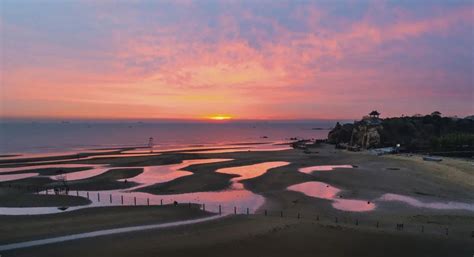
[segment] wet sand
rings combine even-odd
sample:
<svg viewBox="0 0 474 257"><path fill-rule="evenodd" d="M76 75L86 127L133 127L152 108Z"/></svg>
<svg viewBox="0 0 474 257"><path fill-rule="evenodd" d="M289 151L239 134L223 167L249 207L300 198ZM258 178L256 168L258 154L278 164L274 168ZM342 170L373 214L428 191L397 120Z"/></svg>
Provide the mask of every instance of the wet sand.
<svg viewBox="0 0 474 257"><path fill-rule="evenodd" d="M24 157L0 160L0 164L4 165L5 164L20 163L18 162L25 163L33 162L48 161L58 161L68 159L77 159L95 156L114 154L119 154L124 151L136 149L134 148L122 148L115 151L92 152L86 152L74 154L61 155L57 156L34 157Z"/></svg>
<svg viewBox="0 0 474 257"><path fill-rule="evenodd" d="M116 257L125 256L286 256L416 256L470 256L474 250L470 240L452 240L448 238L426 235L417 235L394 232L382 232L371 230L354 229L328 225L321 225L313 221L260 217L233 216L228 218L170 229L135 232L66 242L59 244L34 247L4 252L3 256L65 256L112 256Z"/></svg>
<svg viewBox="0 0 474 257"><path fill-rule="evenodd" d="M259 209L260 214L266 209L277 211L282 210L286 213L312 215L318 214L329 217L358 217L383 224L407 223L414 224L435 224L441 227L448 226L454 230L474 231L474 212L459 210L445 210L414 207L402 202L379 202L375 211L368 213L349 213L333 208L330 200L311 197L302 193L286 190L289 186L310 181L320 181L341 189L340 195L345 198L365 200L376 199L386 193L415 197L424 201L456 201L474 203L474 172L471 161L467 160L446 158L440 163L422 161L417 155L409 157L400 155L374 156L369 154L334 150L333 146L322 145L309 155L300 150L287 150L268 152L257 151L216 153L170 153L149 157L143 156L119 158L106 158L99 160L69 161L64 163L97 163L121 166L141 167L146 166L179 163L183 160L217 158L234 160L224 162L193 165L185 168L194 174L146 188L147 192L160 194L193 192L226 189L234 175L214 172L219 169L269 162L289 162L289 165L274 168L269 170L261 176L240 181L247 189L266 198L265 204ZM343 228L326 225L322 226L307 220L281 219L257 216L237 217L179 228L168 229L159 232L149 231L68 242L51 247L45 246L15 251L10 255L8 251L4 256L28 256L33 252L40 256L59 256L67 252L74 256L94 255L107 256L150 256L161 254L165 256L235 256L240 255L263 256L313 256L318 253L322 256L460 256L474 253L471 238L443 237L424 234L373 231L362 226L358 228ZM354 168L344 168L331 171L298 172L298 169L317 165L354 165ZM96 182L105 187L115 184L117 177L111 176ZM24 184L33 182L38 184L45 183L40 179L29 178L19 181ZM115 213L128 212L120 207ZM123 176L132 176L126 171Z"/></svg>
<svg viewBox="0 0 474 257"><path fill-rule="evenodd" d="M78 206L87 205L91 203L91 201L85 198L81 197L61 195L37 195L30 191L21 190L14 188L0 187L0 199L1 207L46 207L69 206ZM35 218L31 217L32 221ZM3 227L3 223L0 223Z"/></svg>
<svg viewBox="0 0 474 257"><path fill-rule="evenodd" d="M130 178L138 175L143 172L143 168L110 168L102 174L83 179L68 181L68 185L71 191L80 190L88 190L92 191L97 190L107 190L128 188L138 185L135 183L129 182L125 183L117 180ZM50 189L62 183L49 177L32 177L28 178L11 181L0 182L0 187L9 187L10 185L13 187L19 186L26 192L26 187L30 187L29 192L34 193L36 189L43 190L46 188ZM22 171L17 172L21 173Z"/></svg>
<svg viewBox="0 0 474 257"><path fill-rule="evenodd" d="M98 190L108 190L129 188L137 185L136 183L130 182L122 182L118 180L131 178L137 176L143 172L143 168L118 168L114 169L110 169L102 174L85 179L71 181L67 182L71 190L93 191Z"/></svg>
<svg viewBox="0 0 474 257"><path fill-rule="evenodd" d="M177 206L169 205L145 207L141 206L109 207L102 207L82 209L65 213L42 215L35 215L34 219L27 215L19 216L0 216L0 240L1 244L20 242L41 238L46 238L99 230L136 225L143 225L168 222L193 218L208 216L209 214L199 209L199 206L193 205L190 208L187 204Z"/></svg>
<svg viewBox="0 0 474 257"><path fill-rule="evenodd" d="M18 171L4 172L0 173L0 175L21 174L23 174L33 172L40 174L38 175L47 176L51 176L63 174L66 174L74 172L82 171L87 170L92 168L90 167L75 167L71 168L67 167L63 167L61 168L28 168Z"/></svg>

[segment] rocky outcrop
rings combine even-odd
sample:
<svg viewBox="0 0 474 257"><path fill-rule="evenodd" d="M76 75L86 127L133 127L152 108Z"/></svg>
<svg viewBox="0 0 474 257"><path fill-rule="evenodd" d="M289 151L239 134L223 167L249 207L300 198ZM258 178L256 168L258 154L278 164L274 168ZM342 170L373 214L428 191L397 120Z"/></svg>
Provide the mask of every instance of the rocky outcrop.
<svg viewBox="0 0 474 257"><path fill-rule="evenodd" d="M410 117L401 117L381 119L377 117L365 117L361 120L350 124L346 124L342 125L337 123L334 129L329 132L328 137L328 142L349 149L366 149L382 147L392 147L400 144L402 148L411 151L474 151L474 121L468 118L462 119L454 119L437 115L432 115L418 116Z"/></svg>
<svg viewBox="0 0 474 257"><path fill-rule="evenodd" d="M381 139L380 135L378 131L383 129L382 126L372 126L364 124L360 124L354 128L353 132L354 134L352 142L349 143L353 146L356 146L365 149L380 147L381 145Z"/></svg>
<svg viewBox="0 0 474 257"><path fill-rule="evenodd" d="M354 126L353 124L347 124L341 125L338 121L335 127L335 128L330 131L328 135L328 143L334 144L345 143L349 142L351 137Z"/></svg>
<svg viewBox="0 0 474 257"><path fill-rule="evenodd" d="M370 148L377 147L381 145L381 137L379 131L383 127L378 123L372 124L367 122L363 120L364 121L357 122L353 124L346 124L342 125L337 123L334 129L329 132L328 138L328 142L334 144L349 144L347 145L359 148Z"/></svg>

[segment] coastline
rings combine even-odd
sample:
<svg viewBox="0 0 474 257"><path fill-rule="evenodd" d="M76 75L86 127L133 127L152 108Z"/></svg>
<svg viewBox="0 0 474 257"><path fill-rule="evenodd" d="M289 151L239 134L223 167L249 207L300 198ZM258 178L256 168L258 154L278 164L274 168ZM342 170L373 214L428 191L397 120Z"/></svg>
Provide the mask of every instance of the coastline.
<svg viewBox="0 0 474 257"><path fill-rule="evenodd" d="M291 164L267 170L262 176L241 181L245 189L255 194L263 196L265 200L254 215L245 218L231 217L223 220L194 226L200 227L207 234L225 224L225 231L252 224L256 228L249 229L251 236L241 231L233 237L224 236L222 241L217 240L214 244L225 245L233 240L262 240L262 244L269 244L272 237L271 230L286 224L277 231L297 237L304 241L304 236L311 237L303 227L316 225L314 229L346 239L345 233L369 238L380 237L407 243L408 238L427 245L442 240L423 235L400 236L390 232L372 231L365 226L341 229L330 224L322 225L306 219L279 219L275 217L261 217L265 209L277 216L281 210L287 215L295 217L301 213L305 217L318 215L322 217L346 217L368 222L378 221L382 224L406 223L411 224L437 224L440 228L448 227L454 231L467 229L466 224L474 224L474 212L459 210L445 210L415 207L402 202L377 202L377 209L368 213L353 213L335 209L330 200L310 197L298 192L285 190L291 185L314 181L324 182L341 189L340 195L346 198L372 201L387 192L409 196L427 202L471 201L474 197L472 179L473 173L470 168L471 162L461 159L447 158L441 163L425 162L416 157L408 157L400 155L375 156L361 152L357 153L333 149L333 146L323 144L308 153L298 149L274 151L247 151L212 153L194 153L168 152L153 156L117 157L96 159L59 161L58 164L105 164L112 170L118 167L135 167L178 164L185 160L198 159L229 159L226 161L192 165L182 168L193 174L141 190L151 193L164 194L168 193L179 194L203 191L225 190L235 175L223 174L214 172L219 169L269 162L285 161ZM99 180L94 177L85 180L105 188L120 179L133 176L125 169L120 177L103 174ZM354 165L349 169L338 169L331 171L317 171L310 174L298 172L298 169L316 165ZM58 214L41 215L52 217L59 215L66 217L74 217L82 212L95 213L98 208L87 208ZM126 216L130 207L106 207L111 212ZM462 239L451 238L445 244L461 245L463 250L469 249ZM87 239L82 239L77 242L64 243L60 247L73 247L80 242L94 243ZM17 197L0 187L1 197ZM113 238L124 238L117 236L103 236L99 241L106 243ZM78 223L86 227L95 225L86 218ZM29 178L22 181L32 180L41 185L47 184L44 179ZM150 235L151 232L134 232L134 237L146 240L139 235ZM142 243L134 240L132 249L138 249ZM25 201L38 202L38 200L24 195ZM190 233L190 240L198 242L196 234ZM169 247L160 248L155 251L168 253ZM34 247L42 250L44 254L52 254L44 247ZM26 255L28 249L13 251L20 256L23 251ZM19 216L27 222L34 223L32 218ZM190 243L184 252L194 248L196 244ZM125 225L120 221L110 227L119 227ZM107 210L93 216L109 215ZM1 222L11 217L0 215ZM170 229L171 235L181 229ZM31 235L30 239L37 239L39 235ZM141 224L137 221L126 225ZM70 203L60 202L64 205L73 203L72 198ZM139 206L143 209L156 207ZM206 245L215 249L216 245ZM324 236L316 232L317 237ZM162 217L158 210L157 217ZM206 187L209 183L213 188ZM35 197L45 197L43 194Z"/></svg>

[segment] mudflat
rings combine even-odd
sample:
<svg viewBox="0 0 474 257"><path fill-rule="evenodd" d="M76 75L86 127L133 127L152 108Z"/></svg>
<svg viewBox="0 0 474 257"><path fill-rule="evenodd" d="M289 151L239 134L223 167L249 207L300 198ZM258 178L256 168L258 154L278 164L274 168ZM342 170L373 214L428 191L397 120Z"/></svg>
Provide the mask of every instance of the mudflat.
<svg viewBox="0 0 474 257"><path fill-rule="evenodd" d="M468 210L419 207L403 202L387 202L378 200L387 193L411 197L422 203L443 203L458 202L472 205L474 201L474 170L470 159L444 158L442 162L426 162L419 156L396 155L376 156L361 152L356 153L333 149L333 146L322 144L308 152L300 150L222 152L223 153L169 152L154 156L129 156L121 158L105 158L86 160L62 161L68 164L85 164L98 163L115 167L128 167L72 183L72 187L84 183L84 190L98 190L110 188L121 188L118 179L130 178L141 173L141 167L180 163L184 160L201 159L231 159L226 161L193 165L181 168L193 174L167 182L152 185L138 190L153 194L176 194L194 192L227 190L236 175L217 173L218 169L269 162L282 161L290 164L270 169L261 176L241 181L245 189L265 197L265 202L254 215L237 215L199 224L164 229L127 233L9 251L1 254L8 256L61 256L66 253L70 256L96 255L105 256L133 256L138 253L142 256L240 256L245 255L262 256L470 256L474 251L470 234L474 229L474 213ZM92 208L58 214L18 217L19 227L23 226L22 231L35 231L39 232L15 232L14 226L5 226L5 242L15 242L103 229L166 222L209 215L195 208L174 207L143 206L139 207L120 207ZM332 200L311 197L299 192L287 190L290 186L305 182L322 182L340 189L338 196L342 199L353 199L376 203L376 208L368 212L348 212L334 208ZM0 187L0 206L13 206L17 198L25 202L47 204L49 200L54 207L57 197L63 197L72 203L78 199L72 196L48 196L23 193ZM352 168L341 168L329 171L299 172L300 168L320 165L352 165ZM49 178L37 177L8 182L19 186L50 184ZM16 217L0 216L0 224L10 224ZM403 231L395 231L395 225L401 223L409 227ZM350 225L334 222L335 218L349 221ZM429 227L435 227L439 233L429 233ZM445 228L449 228L449 235L444 234ZM278 218L280 212L284 213L284 218ZM316 215L321 218L320 222L315 220ZM264 216L264 211L272 215ZM297 215L305 217L297 220ZM361 224L354 225L355 220ZM427 231L420 232L421 227Z"/></svg>
<svg viewBox="0 0 474 257"><path fill-rule="evenodd" d="M67 252L68 256L175 256L351 256L470 256L474 250L473 241L465 240L452 240L448 238L426 235L417 235L393 232L389 233L370 230L353 229L330 225L324 225L304 220L295 220L254 216L234 216L228 218L192 225L161 230L152 230L71 241L53 245L48 245L5 252L3 256L64 256Z"/></svg>
<svg viewBox="0 0 474 257"><path fill-rule="evenodd" d="M0 243L4 244L32 240L40 238L48 238L78 233L94 231L113 228L161 223L169 222L206 216L211 214L199 209L198 205L187 205L140 206L98 207L82 209L69 212L53 214L28 216L30 215L24 215L12 216L0 215Z"/></svg>

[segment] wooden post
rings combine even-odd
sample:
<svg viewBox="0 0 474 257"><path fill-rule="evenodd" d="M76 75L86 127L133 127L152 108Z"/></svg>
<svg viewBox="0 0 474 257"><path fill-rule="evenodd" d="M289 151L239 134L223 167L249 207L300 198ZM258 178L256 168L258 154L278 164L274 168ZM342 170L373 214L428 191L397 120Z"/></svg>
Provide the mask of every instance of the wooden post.
<svg viewBox="0 0 474 257"><path fill-rule="evenodd" d="M123 195L121 195L121 203L123 206L124 200Z"/></svg>
<svg viewBox="0 0 474 257"><path fill-rule="evenodd" d="M249 215L249 208L247 208L246 211L247 215Z"/></svg>
<svg viewBox="0 0 474 257"><path fill-rule="evenodd" d="M97 193L97 197L99 203L100 201L100 193Z"/></svg>
<svg viewBox="0 0 474 257"><path fill-rule="evenodd" d="M147 205L149 206L150 205L149 198L147 198Z"/></svg>
<svg viewBox="0 0 474 257"><path fill-rule="evenodd" d="M221 205L219 205L219 215L221 215L222 214L221 209Z"/></svg>
<svg viewBox="0 0 474 257"><path fill-rule="evenodd" d="M163 200L161 198L160 200L160 204L162 207L163 203Z"/></svg>
<svg viewBox="0 0 474 257"><path fill-rule="evenodd" d="M112 203L112 195L111 194L109 195L110 203Z"/></svg>
<svg viewBox="0 0 474 257"><path fill-rule="evenodd" d="M89 192L87 192L87 199L89 199Z"/></svg>
<svg viewBox="0 0 474 257"><path fill-rule="evenodd" d="M136 197L134 197L134 204L136 207Z"/></svg>
<svg viewBox="0 0 474 257"><path fill-rule="evenodd" d="M237 210L236 212L236 207L234 205L234 214L236 214Z"/></svg>
<svg viewBox="0 0 474 257"><path fill-rule="evenodd" d="M76 196L79 196L78 190L76 190Z"/></svg>

